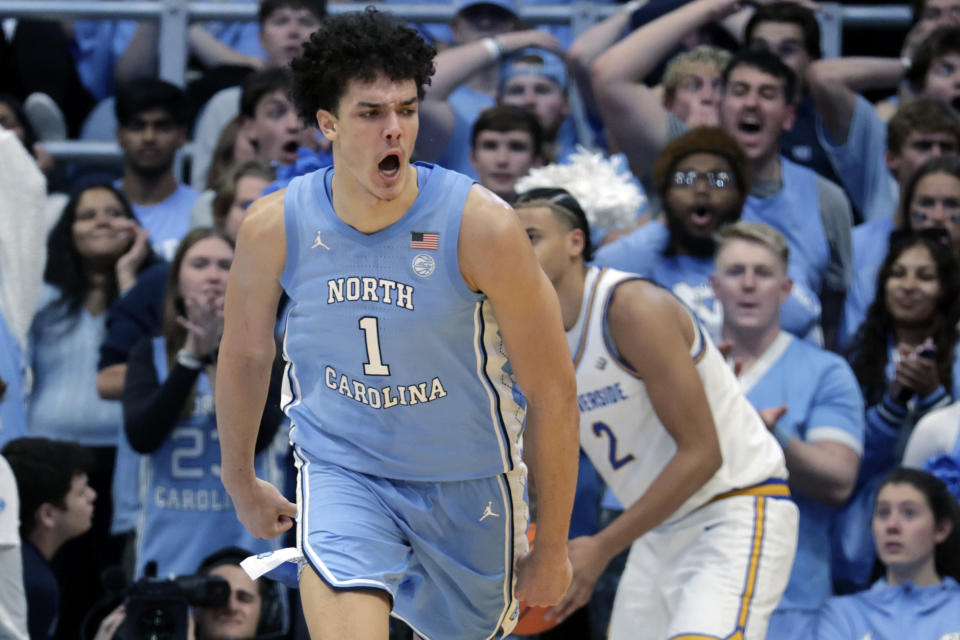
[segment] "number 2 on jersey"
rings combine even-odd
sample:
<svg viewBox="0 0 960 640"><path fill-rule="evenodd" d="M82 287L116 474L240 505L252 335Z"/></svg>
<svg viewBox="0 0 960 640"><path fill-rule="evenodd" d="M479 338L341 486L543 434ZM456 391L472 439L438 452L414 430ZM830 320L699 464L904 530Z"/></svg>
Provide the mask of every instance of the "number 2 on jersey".
<svg viewBox="0 0 960 640"><path fill-rule="evenodd" d="M359 319L359 328L364 332L367 355L367 362L364 363L364 371L365 375L382 376L390 375L390 367L382 362L379 339L378 318L371 316L365 316Z"/></svg>
<svg viewBox="0 0 960 640"><path fill-rule="evenodd" d="M592 430L597 437L601 437L605 433L609 436L610 440L609 445L609 458L612 468L616 470L629 463L635 460L635 456L631 453L619 458L617 456L617 439L611 428L606 423L598 421L592 425Z"/></svg>

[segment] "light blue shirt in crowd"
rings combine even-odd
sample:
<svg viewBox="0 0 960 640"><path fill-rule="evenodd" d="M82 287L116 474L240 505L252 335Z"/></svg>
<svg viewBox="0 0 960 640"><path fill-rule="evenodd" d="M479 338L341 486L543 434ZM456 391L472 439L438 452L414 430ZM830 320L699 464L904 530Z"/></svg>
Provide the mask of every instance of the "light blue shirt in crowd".
<svg viewBox="0 0 960 640"><path fill-rule="evenodd" d="M677 255L664 255L670 236L669 229L659 221L651 221L634 232L598 249L593 264L621 270L647 277L668 288L693 310L715 340L719 338L722 324L722 311L709 283L709 277L714 271L714 259ZM819 300L804 284L801 276L796 278L790 296L781 306L781 327L800 337L819 340L819 323L821 308Z"/></svg>
<svg viewBox="0 0 960 640"><path fill-rule="evenodd" d="M740 380L749 401L757 410L786 405L787 413L778 420L778 427L791 436L809 443L829 441L845 445L860 456L863 450L864 424L864 404L857 380L851 368L841 357L781 332L774 342ZM795 614L789 619L774 615L769 633L770 638L805 637L790 634L803 627L810 627L820 605L833 594L830 570L830 531L835 510L794 490L793 496L800 513L798 545L790 579L777 611L803 612L799 617ZM805 616L808 620L805 625L800 618Z"/></svg>
<svg viewBox="0 0 960 640"><path fill-rule="evenodd" d="M179 184L176 190L165 200L153 205L141 205L131 202L134 213L141 226L149 231L149 239L152 247L163 259L171 260L181 239L189 232L191 210L199 195L195 190L185 184ZM122 178L114 182L115 188L122 189Z"/></svg>
<svg viewBox="0 0 960 640"><path fill-rule="evenodd" d="M122 427L122 403L101 399L96 389L96 378L99 349L105 334L106 312L93 316L83 307L75 315L66 315L64 306L58 303L60 292L56 287L45 283L38 311L33 321L30 332L30 363L33 373L33 387L28 400L29 435L76 442L91 447L115 447Z"/></svg>
<svg viewBox="0 0 960 640"><path fill-rule="evenodd" d="M854 113L850 123L846 141L839 146L826 130L821 119L817 118L817 133L819 142L825 151L853 204L862 214L865 220L869 221L892 216L899 197L899 185L886 166L887 138L887 125L876 113L872 104L857 94Z"/></svg>
<svg viewBox="0 0 960 640"><path fill-rule="evenodd" d="M960 637L960 587L954 579L946 576L941 584L918 588L909 582L899 586L890 586L882 578L868 590L853 595L831 598L821 610L815 640L903 640L907 639L928 640L955 640Z"/></svg>

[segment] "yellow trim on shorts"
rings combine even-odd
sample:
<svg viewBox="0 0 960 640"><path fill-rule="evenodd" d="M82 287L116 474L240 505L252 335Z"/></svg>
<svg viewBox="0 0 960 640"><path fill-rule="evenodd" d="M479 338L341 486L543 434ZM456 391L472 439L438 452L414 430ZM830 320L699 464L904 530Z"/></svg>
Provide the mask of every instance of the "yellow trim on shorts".
<svg viewBox="0 0 960 640"><path fill-rule="evenodd" d="M709 504L727 498L739 496L770 497L790 497L791 493L787 484L783 481L771 481L748 487L729 491L716 495L705 504Z"/></svg>
<svg viewBox="0 0 960 640"><path fill-rule="evenodd" d="M711 502L733 496L742 495L755 497L755 514L754 531L751 544L751 551L744 588L741 594L741 601L737 619L737 625L733 632L722 640L743 640L745 627L749 618L750 606L757 584L759 567L763 541L766 503L769 498L777 498L790 495L788 487L782 483L772 482L732 491L717 495ZM673 636L668 640L721 640L718 637L700 634L681 634Z"/></svg>
<svg viewBox="0 0 960 640"><path fill-rule="evenodd" d="M743 638L743 633L748 619L750 605L756 586L764 533L765 512L767 496L760 495L756 497L754 533L745 589L741 597L741 605L736 632L727 638L731 640L739 640Z"/></svg>

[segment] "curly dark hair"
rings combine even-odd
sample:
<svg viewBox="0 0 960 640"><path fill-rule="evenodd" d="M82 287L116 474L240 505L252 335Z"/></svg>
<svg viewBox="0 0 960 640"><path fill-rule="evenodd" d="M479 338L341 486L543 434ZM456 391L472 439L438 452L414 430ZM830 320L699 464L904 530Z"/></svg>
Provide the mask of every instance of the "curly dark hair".
<svg viewBox="0 0 960 640"><path fill-rule="evenodd" d="M351 79L370 81L382 74L394 81L413 79L418 86L418 97L422 99L435 69L434 60L436 49L430 45L413 29L404 25L389 14L368 6L365 11L340 14L326 19L303 47L303 53L291 62L294 80L291 94L299 115L306 123L315 123L318 109L323 109L335 114Z"/></svg>
<svg viewBox="0 0 960 640"><path fill-rule="evenodd" d="M879 271L875 298L869 308L852 347L852 367L869 406L880 401L887 386L885 372L889 355L888 341L895 329L894 319L888 311L885 284L890 277L894 263L907 249L923 245L929 250L936 266L941 292L936 303L930 334L936 347L936 364L941 383L948 391L952 386L952 367L954 359L954 350L958 340L957 324L960 319L960 273L951 248L939 235L922 231L894 231L891 235L889 251Z"/></svg>

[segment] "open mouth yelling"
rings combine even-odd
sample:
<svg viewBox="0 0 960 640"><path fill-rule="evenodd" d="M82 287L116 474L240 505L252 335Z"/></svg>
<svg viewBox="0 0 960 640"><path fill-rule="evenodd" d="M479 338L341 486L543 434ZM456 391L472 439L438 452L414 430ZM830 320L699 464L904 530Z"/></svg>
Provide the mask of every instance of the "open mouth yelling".
<svg viewBox="0 0 960 640"><path fill-rule="evenodd" d="M701 227L706 227L713 224L715 217L714 211L710 208L706 207L696 207L691 210L689 219L694 226Z"/></svg>
<svg viewBox="0 0 960 640"><path fill-rule="evenodd" d="M400 156L398 152L391 152L378 162L378 171L381 176L388 179L393 179L400 173Z"/></svg>
<svg viewBox="0 0 960 640"><path fill-rule="evenodd" d="M738 130L747 134L755 134L760 132L762 128L762 122L757 116L750 114L743 116L738 123Z"/></svg>

